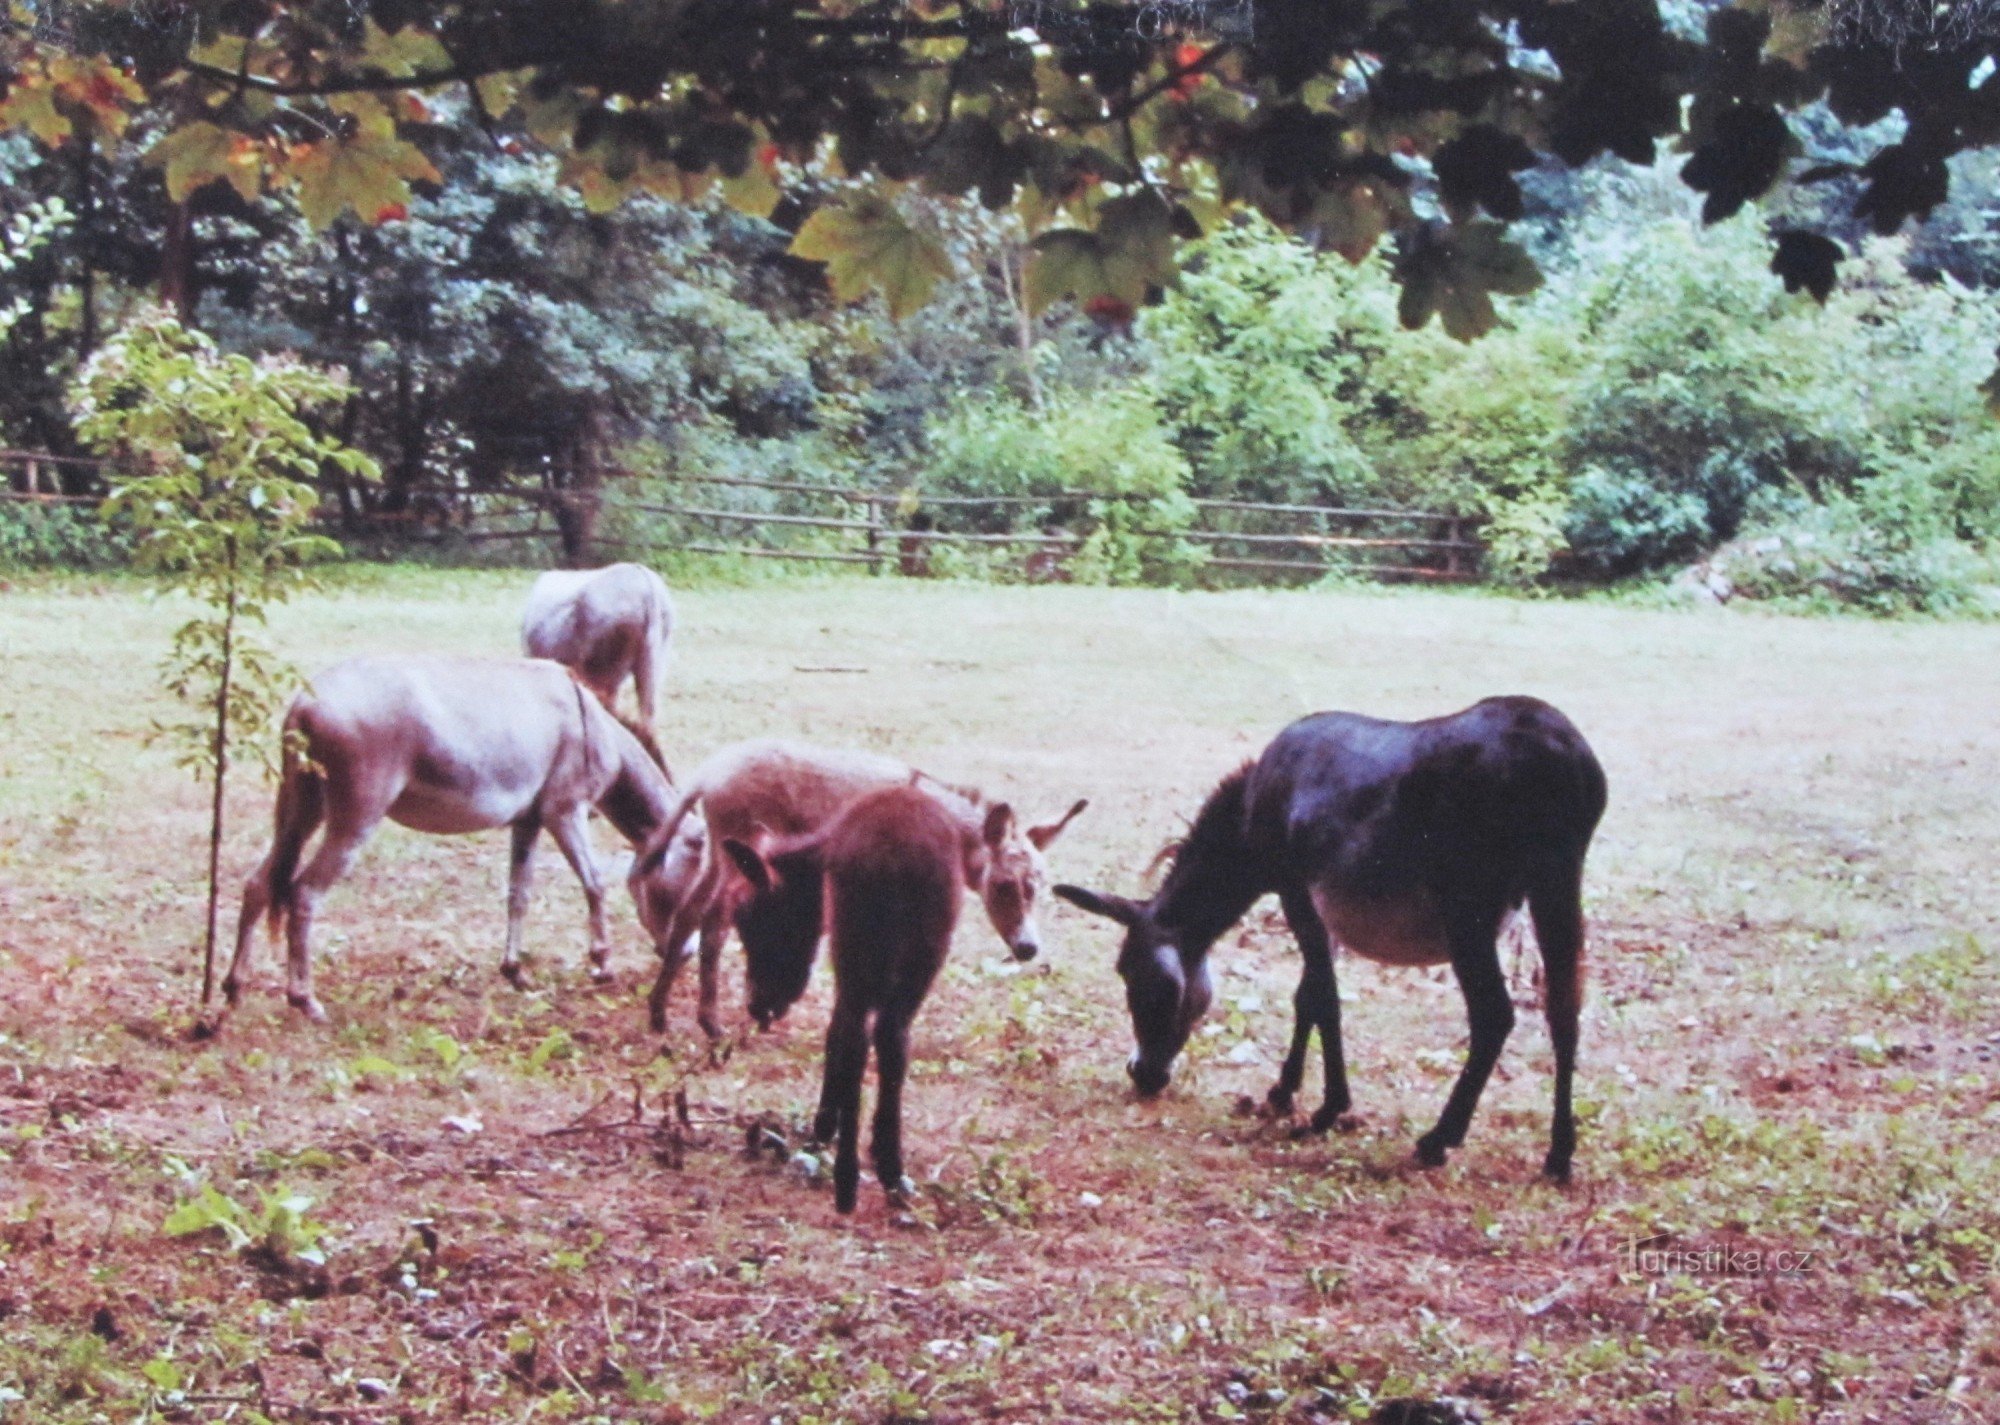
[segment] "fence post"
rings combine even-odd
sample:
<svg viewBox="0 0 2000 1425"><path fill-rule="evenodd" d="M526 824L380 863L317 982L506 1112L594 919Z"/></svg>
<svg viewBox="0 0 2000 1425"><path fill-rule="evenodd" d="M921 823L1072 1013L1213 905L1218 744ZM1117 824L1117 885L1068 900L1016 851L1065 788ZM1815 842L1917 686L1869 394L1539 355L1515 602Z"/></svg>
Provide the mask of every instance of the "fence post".
<svg viewBox="0 0 2000 1425"><path fill-rule="evenodd" d="M1453 546L1446 550L1445 573L1455 580L1461 572L1460 550L1456 547L1460 539L1460 521L1455 516L1446 523L1446 538Z"/></svg>
<svg viewBox="0 0 2000 1425"><path fill-rule="evenodd" d="M879 575L881 571L882 552L881 547L882 525L879 496L871 492L866 501L866 518L867 522L866 543L871 575Z"/></svg>
<svg viewBox="0 0 2000 1425"><path fill-rule="evenodd" d="M39 462L31 456L27 460L25 464L25 485L26 493L34 495L39 493Z"/></svg>

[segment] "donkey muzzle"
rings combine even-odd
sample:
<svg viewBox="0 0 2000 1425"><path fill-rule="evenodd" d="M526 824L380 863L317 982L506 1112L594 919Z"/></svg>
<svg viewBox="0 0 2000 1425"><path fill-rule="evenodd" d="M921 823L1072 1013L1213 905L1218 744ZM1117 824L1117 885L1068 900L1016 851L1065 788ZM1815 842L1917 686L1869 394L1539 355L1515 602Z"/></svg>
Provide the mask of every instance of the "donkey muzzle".
<svg viewBox="0 0 2000 1425"><path fill-rule="evenodd" d="M1143 1098L1153 1098L1165 1089L1171 1077L1171 1070L1148 1065L1136 1051L1127 1061L1127 1071L1137 1093Z"/></svg>

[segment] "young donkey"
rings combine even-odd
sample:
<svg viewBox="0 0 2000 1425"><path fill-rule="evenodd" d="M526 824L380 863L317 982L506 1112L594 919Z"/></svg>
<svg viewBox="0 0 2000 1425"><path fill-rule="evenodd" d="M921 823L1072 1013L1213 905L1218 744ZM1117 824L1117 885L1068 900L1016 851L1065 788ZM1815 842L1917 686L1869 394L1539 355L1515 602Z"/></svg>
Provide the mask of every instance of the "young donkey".
<svg viewBox="0 0 2000 1425"><path fill-rule="evenodd" d="M1277 1112L1289 1112L1314 1028L1321 1036L1327 1096L1310 1125L1322 1132L1349 1109L1331 942L1386 964L1454 966L1471 1022L1469 1056L1435 1127L1417 1142L1418 1160L1434 1167L1459 1145L1515 1017L1495 945L1500 924L1526 900L1545 968L1546 1010L1555 1056L1555 1107L1545 1174L1567 1181L1575 1148L1571 1092L1581 988L1583 863L1606 799L1604 774L1581 734L1557 709L1529 697L1490 698L1454 715L1404 724L1337 712L1313 715L1286 727L1257 760L1227 777L1204 804L1158 891L1147 903L1060 885L1055 894L1127 927L1119 959L1138 1047L1127 1067L1140 1094L1157 1094L1212 994L1206 960L1212 943L1266 892L1276 891L1304 959L1290 1050L1268 1101Z"/></svg>
<svg viewBox="0 0 2000 1425"><path fill-rule="evenodd" d="M948 952L964 889L985 879L986 864L1010 831L1013 815L1004 802L987 807L980 828L972 830L931 794L904 784L872 792L851 803L830 825L812 834L753 844L730 836L721 844L773 921L809 924L815 941L823 923L830 936L836 990L826 1044L822 1093L813 1131L816 1142L837 1141L834 1176L836 1210L849 1213L857 1201L860 1096L872 1031L879 1081L870 1152L878 1178L893 1200L902 1194L901 1095L907 1068L909 1028Z"/></svg>
<svg viewBox="0 0 2000 1425"><path fill-rule="evenodd" d="M806 988L819 936L818 927L778 923L770 905L757 903L727 855L715 849L725 837L749 842L758 832L797 837L823 828L856 798L888 787L913 784L932 796L970 832L980 831L989 806L979 791L946 785L892 758L861 751L824 749L786 740L764 739L733 744L710 757L683 784L681 801L632 869L642 919L654 936L663 959L650 1001L652 1028L664 1031L668 994L686 958L686 941L698 931L700 950L700 1025L712 1039L723 1035L717 1012L719 959L732 925L736 926L746 950L750 1013L764 1025L785 1013ZM1079 799L1059 820L1023 829L1006 819L1006 833L987 859L984 875L974 880L995 931L1018 959L1032 959L1041 947L1035 904L1047 880L1042 852L1088 804Z"/></svg>
<svg viewBox="0 0 2000 1425"><path fill-rule="evenodd" d="M674 623L674 609L664 581L653 570L634 563L621 563L594 570L544 572L532 586L522 620L523 649L529 657L550 659L569 667L609 710L615 710L617 690L629 675L632 679L642 722L649 728L656 726L656 704Z"/></svg>
<svg viewBox="0 0 2000 1425"><path fill-rule="evenodd" d="M271 850L245 885L235 956L223 985L230 1005L239 999L260 918L287 932L289 1002L316 1021L326 1018L311 984L310 932L317 905L385 815L418 831L447 834L511 827L513 835L504 974L520 983L522 924L528 901L534 847L542 829L550 831L584 887L589 909L593 973L608 975L602 877L585 832L588 811L594 804L631 843L641 845L659 828L673 802L673 790L649 731L617 720L565 669L549 661L413 656L355 658L322 673L293 701L284 721L286 749ZM299 870L306 842L323 822L327 829L315 855Z"/></svg>

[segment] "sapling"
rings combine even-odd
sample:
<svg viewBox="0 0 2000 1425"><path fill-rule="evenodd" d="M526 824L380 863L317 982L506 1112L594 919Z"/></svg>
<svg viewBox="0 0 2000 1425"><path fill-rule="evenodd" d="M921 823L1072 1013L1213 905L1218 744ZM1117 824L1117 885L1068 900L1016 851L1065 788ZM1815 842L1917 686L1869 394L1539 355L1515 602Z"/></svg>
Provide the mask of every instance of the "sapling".
<svg viewBox="0 0 2000 1425"><path fill-rule="evenodd" d="M269 607L312 585L312 565L340 554L339 544L311 529L319 495L314 480L328 464L359 478L377 478L376 462L319 430L310 418L343 402L351 390L345 374L282 357L251 358L222 353L210 339L161 311L147 311L101 346L79 373L68 395L78 434L114 462L103 517L125 522L134 537L137 561L201 607L176 630L160 668L163 685L189 712L179 720L155 723L155 733L178 745L180 762L211 788L202 1004L212 1001L226 785L233 749L247 743L269 767L273 761L268 731L282 695L296 677L259 637Z"/></svg>

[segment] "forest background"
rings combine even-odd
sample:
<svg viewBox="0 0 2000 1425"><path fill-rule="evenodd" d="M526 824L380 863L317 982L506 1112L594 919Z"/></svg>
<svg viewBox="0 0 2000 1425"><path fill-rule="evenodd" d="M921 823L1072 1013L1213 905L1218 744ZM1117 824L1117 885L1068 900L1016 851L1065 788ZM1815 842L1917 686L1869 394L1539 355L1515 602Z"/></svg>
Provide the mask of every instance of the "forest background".
<svg viewBox="0 0 2000 1425"><path fill-rule="evenodd" d="M206 186L191 227L184 314L234 352L296 352L352 375L334 434L380 461L381 482L327 481L348 519L413 512L430 490L564 490L616 469L640 501L699 473L949 495L1029 497L1018 506L957 516L967 530L1106 521L1170 533L1193 520L1191 497L1445 511L1480 521L1488 579L1521 586L1657 580L1694 566L1731 594L1884 611L1985 609L2000 521L2000 435L1981 389L2000 339L2000 158L1982 149L1952 159L1950 197L1924 221L1882 238L1852 214L1861 158L1896 140L1901 114L1856 128L1811 105L1789 120L1809 178L1706 228L1675 152L1644 168L1607 155L1575 169L1549 162L1521 174L1522 210L1508 235L1536 261L1483 339L1461 344L1436 325L1404 330L1389 244L1351 263L1336 232L1286 233L1243 213L1184 252L1177 280L1148 305L1038 296L1019 212L912 186L895 197L901 219L947 254L929 303L894 316L882 296L843 304L793 244L808 211L857 182L807 165L762 219L711 193L686 203L642 191L605 203L524 133L497 133L446 95L409 123L437 175L367 221L305 212L305 191ZM176 216L172 144L129 133L118 144L48 143L22 127L0 135L0 314L0 445L80 454L63 395L85 358L153 295ZM84 512L0 507L0 564L91 567L125 560L121 531ZM1775 276L1767 232L1793 222L1830 234L1851 257L1824 303ZM1198 550L1154 542L1145 553L1081 562L1076 578L1181 582L1198 574ZM1429 162L1409 159L1418 216L1440 205ZM688 534L665 516L624 535L669 546ZM1699 34L1715 4L1668 5L1669 22ZM733 507L782 506L782 498L738 487ZM1116 496L1079 512L1058 495Z"/></svg>

